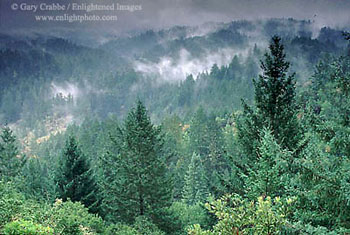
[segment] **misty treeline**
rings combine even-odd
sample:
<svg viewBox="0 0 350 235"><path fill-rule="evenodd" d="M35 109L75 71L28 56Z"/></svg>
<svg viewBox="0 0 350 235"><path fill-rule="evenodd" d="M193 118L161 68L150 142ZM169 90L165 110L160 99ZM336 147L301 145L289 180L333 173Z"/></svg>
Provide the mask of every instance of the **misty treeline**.
<svg viewBox="0 0 350 235"><path fill-rule="evenodd" d="M17 119L7 120L10 127L39 128L22 138L23 131L16 136L9 126L2 128L0 138L0 231L5 234L342 234L350 232L349 218L350 214L350 147L349 143L350 123L350 48L343 47L342 52L332 50L318 61L307 79L297 73L305 71L292 71L287 48L292 45L287 37L274 36L269 41L268 48L251 50L252 70L248 73L248 63L234 57L229 65L221 66L216 65L196 78L190 75L178 85L167 83L151 88L145 83L140 87L151 93L146 98L142 93L125 107L125 115L114 113L98 115L96 109L80 110L74 96L58 94L51 100L60 111L60 115L87 115L80 123L72 124L58 131L47 133L52 127L55 117L31 117L38 123L21 123L23 118L48 104L45 99L39 108L33 104L27 114L22 109ZM135 70L118 74L120 83L95 79L103 85L124 86L128 82L141 81ZM322 50L309 44L323 45L316 39L298 37L293 39L306 48L294 52L293 57L310 47L317 51ZM50 90L52 80L46 81L37 79L32 89ZM17 86L21 87L31 80L23 80L8 80L12 84L2 87L5 92ZM96 85L94 94L104 97L106 90ZM163 110L168 101L181 112ZM121 106L121 103L96 103L97 108L103 104ZM170 100L171 89L179 93ZM80 53L70 48L65 53ZM89 71L88 63L82 73ZM345 33L343 45L347 43ZM84 59L89 60L88 55L84 54ZM57 54L64 50L57 48ZM61 63L68 63L63 57ZM47 116L52 114L46 110Z"/></svg>
<svg viewBox="0 0 350 235"><path fill-rule="evenodd" d="M346 48L341 31L325 27L314 33L312 22L289 19L273 19L267 21L259 22L239 21L216 26L207 34L202 35L199 28L177 27L159 31L149 31L125 38L118 38L93 48L74 43L66 39L52 37L43 35L23 36L0 35L0 123L14 123L22 129L36 129L38 137L48 134L42 127L43 121L49 122L52 116L69 123L72 116L75 122L81 122L87 117L103 120L114 114L123 119L134 104L136 99L140 98L148 108L152 119L159 123L166 114L175 114L188 121L198 107L202 106L207 112L224 114L241 108L241 98L251 102L253 98L253 88L252 79L257 77L260 71L259 62L263 55L271 35L280 35L286 48L288 60L292 62L291 70L297 71L297 82L305 83L312 74L313 68L319 59L328 53L338 55ZM178 74L172 71L173 66L179 69L186 67L182 73ZM187 56L184 62L179 52L184 50ZM192 67L204 69L199 71ZM191 61L198 61L194 65ZM21 136L27 135L25 131Z"/></svg>

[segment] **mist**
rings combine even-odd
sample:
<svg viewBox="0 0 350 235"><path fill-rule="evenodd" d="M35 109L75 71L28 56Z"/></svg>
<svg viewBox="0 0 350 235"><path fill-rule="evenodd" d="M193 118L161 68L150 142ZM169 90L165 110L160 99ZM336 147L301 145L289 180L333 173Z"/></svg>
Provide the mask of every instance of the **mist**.
<svg viewBox="0 0 350 235"><path fill-rule="evenodd" d="M194 0L190 1L182 0L154 0L144 1L140 0L126 1L125 4L138 4L142 6L142 10L137 12L130 12L120 11L103 13L103 14L114 15L118 15L118 21L112 22L85 22L81 23L55 22L37 22L34 18L34 14L47 14L47 12L36 13L11 10L11 4L18 2L18 0L4 0L0 7L1 22L0 29L1 32L23 33L30 32L40 32L44 34L52 34L53 30L61 35L70 35L74 39L89 41L91 36L97 41L104 42L114 36L129 35L141 30L154 29L161 29L177 25L194 26L203 24L207 22L229 22L233 20L257 20L271 18L293 18L301 20L311 20L317 28L328 26L335 28L349 27L350 23L349 13L350 9L350 1L316 0L297 0L293 1L283 0L221 0L217 1L201 0ZM91 1L100 4L110 4L114 2L109 0ZM202 35L208 32L204 32L196 31L192 35ZM41 2L51 3L51 0L45 0ZM35 3L35 0L29 0L28 3ZM102 14L99 11L93 13ZM84 1L75 1L79 3Z"/></svg>
<svg viewBox="0 0 350 235"><path fill-rule="evenodd" d="M181 49L178 53L178 59L167 57L160 58L158 63L136 61L134 65L135 70L147 76L155 77L160 79L161 81L176 82L184 80L189 75L193 75L195 79L198 74L205 72L209 72L212 66L216 64L220 67L224 65L228 65L234 56L241 56L245 57L248 53L249 47L244 50L240 50L231 48L223 48L218 50L219 51L214 53L208 51L207 53L199 58L193 57L190 52L185 49Z"/></svg>
<svg viewBox="0 0 350 235"><path fill-rule="evenodd" d="M51 85L52 93L52 97L61 96L64 98L68 98L70 96L74 98L78 98L81 94L81 92L79 88L75 85L67 82L62 85L57 85L59 84L53 83Z"/></svg>

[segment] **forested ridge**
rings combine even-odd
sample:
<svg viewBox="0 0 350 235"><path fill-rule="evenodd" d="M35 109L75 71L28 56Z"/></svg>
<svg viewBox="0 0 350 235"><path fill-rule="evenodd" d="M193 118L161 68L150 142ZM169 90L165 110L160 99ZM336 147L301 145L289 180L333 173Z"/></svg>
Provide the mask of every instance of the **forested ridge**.
<svg viewBox="0 0 350 235"><path fill-rule="evenodd" d="M288 19L273 19L261 22L238 21L220 25L204 36L188 36L195 28L178 27L159 31L149 31L127 38L118 38L96 48L76 44L66 39L55 38L15 39L10 36L0 35L0 122L0 233L9 234L265 234L350 234L350 92L350 56L349 33L323 27L316 38L309 29L311 22ZM167 67L160 67L168 60L172 60L170 68L201 61L224 48L228 54L243 47L247 49L210 65L210 69L191 74L173 72ZM248 33L257 30L257 25L263 25L260 35L267 43L259 45Z"/></svg>

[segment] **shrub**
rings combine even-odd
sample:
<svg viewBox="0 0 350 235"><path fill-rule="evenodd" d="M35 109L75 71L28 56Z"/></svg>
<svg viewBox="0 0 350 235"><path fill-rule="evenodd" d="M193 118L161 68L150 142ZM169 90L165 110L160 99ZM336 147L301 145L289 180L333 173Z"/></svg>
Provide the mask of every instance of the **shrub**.
<svg viewBox="0 0 350 235"><path fill-rule="evenodd" d="M14 221L9 223L5 225L3 232L6 235L45 235L54 234L53 229L49 227L46 227L42 225L33 223L34 222L22 220L17 220L19 221Z"/></svg>
<svg viewBox="0 0 350 235"><path fill-rule="evenodd" d="M89 213L87 208L84 207L81 203L77 202L73 202L69 201L63 202L59 199L57 199L52 208L50 212L50 216L49 222L54 229L56 234L68 234L72 235L77 234L102 233L104 233L105 229L104 223L102 219L96 215Z"/></svg>
<svg viewBox="0 0 350 235"><path fill-rule="evenodd" d="M291 212L291 205L295 199L287 199L283 200L277 197L275 199L259 197L257 201L250 201L243 199L238 196L234 196L228 195L210 203L206 204L207 209L212 213L214 213L218 219L218 223L214 226L213 231L203 231L199 225L194 225L188 232L192 235L227 234L280 234L288 223L288 217Z"/></svg>
<svg viewBox="0 0 350 235"><path fill-rule="evenodd" d="M0 214L0 231L3 226L8 223L12 221L16 214L20 213L22 210L24 202L24 196L16 191L12 183L10 182L6 182L0 181L0 209L1 207Z"/></svg>
<svg viewBox="0 0 350 235"><path fill-rule="evenodd" d="M128 225L122 224L113 224L109 226L106 231L106 234L121 235L141 235L136 229Z"/></svg>
<svg viewBox="0 0 350 235"><path fill-rule="evenodd" d="M209 217L206 210L203 205L199 203L192 205L187 205L186 203L180 202L174 202L170 208L170 210L181 222L182 227L183 231L187 231L188 227L194 224L200 224L202 228L207 228L209 223Z"/></svg>

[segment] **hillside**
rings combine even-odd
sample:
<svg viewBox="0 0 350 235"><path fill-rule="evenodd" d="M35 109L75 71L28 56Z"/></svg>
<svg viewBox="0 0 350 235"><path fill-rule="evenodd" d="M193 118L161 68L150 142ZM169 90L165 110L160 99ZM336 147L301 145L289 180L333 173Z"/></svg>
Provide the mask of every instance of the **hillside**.
<svg viewBox="0 0 350 235"><path fill-rule="evenodd" d="M136 30L128 34L112 34L91 35L85 39L73 35L62 37L36 33L18 35L9 33L0 35L0 234L89 234L144 235L285 234L350 234L350 141L350 35L345 28L318 27L315 21L289 18L272 18L209 23L156 29Z"/></svg>

